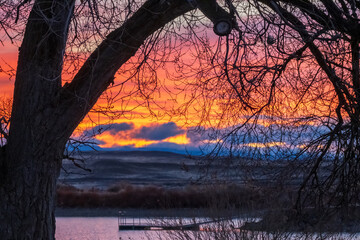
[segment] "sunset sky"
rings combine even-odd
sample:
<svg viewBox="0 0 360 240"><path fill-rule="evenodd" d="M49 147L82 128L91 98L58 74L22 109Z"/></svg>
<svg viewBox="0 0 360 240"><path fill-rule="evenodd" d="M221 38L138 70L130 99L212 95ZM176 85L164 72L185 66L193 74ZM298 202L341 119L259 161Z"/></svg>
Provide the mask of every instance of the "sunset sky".
<svg viewBox="0 0 360 240"><path fill-rule="evenodd" d="M224 51L224 42L217 46L223 46L216 50L218 38L210 28L203 34L203 27L198 31L210 39L209 52L200 52L194 45L183 40L167 40L163 45L170 44L157 52L149 58L156 65L159 58L167 63L163 66L150 71L144 70L143 75L135 76L132 81L127 81L130 73L126 69L128 65L122 67L117 74L113 85L100 99L92 112L85 118L73 135L75 139L90 139L97 144L96 148L107 150L157 150L196 154L201 153L205 146L212 146L217 141L221 143L222 139L213 136L208 137L209 129L217 131L222 134L231 132L231 128L245 123L249 116L237 97L228 93L229 86L225 87L226 81L209 80L208 86L209 90L205 94L198 90L194 81L193 92L184 90L178 87L174 81L169 81L168 76L169 71L175 76L185 70L190 77L192 67L200 66L207 69L206 74L215 71L209 70L212 66L208 62L215 51ZM312 67L310 61L302 64L301 70L302 80L311 81L311 76L316 76L317 80L312 82L308 89L310 93L303 94L300 86L298 92L292 91L292 83L285 81L279 83L276 100L272 107L273 119L269 120L269 115L265 112L247 123L253 126L248 128L250 135L246 131L246 126L239 132L238 147L247 149L278 148L287 147L290 142L300 149L304 141L324 132L324 129L312 127L312 122L302 122L297 126L286 127L286 123L281 123L276 127L272 125L278 116L293 118L308 114L321 116L323 110L317 107L323 105L327 115L330 104L334 104L334 95L322 77L317 75L318 67ZM0 98L11 98L15 79L14 75L16 66L19 41L14 46L5 40L0 48ZM254 88L254 92L249 91L250 98L258 109L267 101L270 86L266 79L259 84L260 92ZM264 52L270 50L260 40L257 44L259 52L249 53L249 58L254 57L251 61L257 64L263 64ZM75 65L70 61L65 61L64 65L63 84L71 80L77 69L73 69ZM76 57L76 53L83 57L94 47L91 43L87 52L75 46L67 56L74 55L79 67L84 60ZM150 86L162 86L153 91L145 89L142 97L138 90L138 86L144 84ZM297 71L297 64L287 66L291 73L283 78L293 79L291 68ZM110 117L100 113L103 109L115 112L118 116L110 115ZM208 104L209 109L216 111L202 112L201 104ZM222 109L230 108L231 115L222 115ZM266 138L258 136L269 130L273 131ZM140 59L130 60L129 65L135 66ZM176 59L171 51L180 53L181 59ZM274 64L280 60L270 58L268 64ZM146 79L141 84L137 85L136 78ZM220 65L224 53L220 53L218 61ZM189 99L193 99L189 107L185 104ZM199 124L201 124L200 132L194 131ZM200 76L209 79L217 76ZM302 136L295 136L294 132ZM207 100L217 99L213 102ZM147 67L151 70L151 64Z"/></svg>
<svg viewBox="0 0 360 240"><path fill-rule="evenodd" d="M149 114L149 110L139 102L143 100L134 99L126 100L126 107L123 106L123 102L113 102L112 109L131 111L118 118L112 119L92 113L80 124L78 129L74 133L74 138L78 138L81 135L92 138L94 142L98 144L97 148L109 150L134 150L138 149L145 150L152 150L169 151L181 153L200 153L199 148L203 143L199 140L205 140L193 132L186 131L194 126L190 124L185 124L185 120L181 118L174 119L166 113L166 109L158 109L157 105L151 109L159 113L157 117ZM13 88L15 80L14 74L16 67L18 48L5 42L5 45L0 47L0 59L1 63L0 76L0 96L3 98L11 98L13 93ZM157 101L164 106L169 105L170 100L165 92L159 92L155 94L162 97L157 97ZM97 106L106 106L108 102L104 99L100 99ZM117 89L111 89L111 91L116 93ZM117 76L117 78L121 81L121 76Z"/></svg>
<svg viewBox="0 0 360 240"><path fill-rule="evenodd" d="M123 112L119 117L111 118L95 112L86 117L73 134L73 138L90 139L97 144L95 148L106 150L146 150L169 151L181 153L199 154L210 149L219 139L207 136L208 132L205 126L201 132L194 131L202 116L196 103L188 109L184 115L170 113L188 97L186 92L177 93L175 98L163 88L152 93L153 100L149 101L150 106L136 95L130 94L136 87L133 83L119 84L127 78L120 73L116 75L115 84L98 102L96 109L109 107L107 97L112 99L111 110ZM261 133L268 131L269 123L267 116L260 117L256 121L257 128L253 136L246 134L246 128L239 133L243 138L239 147L246 149L279 148L288 147L288 142L294 142L290 137L290 130L280 129L266 139L257 137L256 132ZM10 44L6 44L0 48L1 63L0 80L1 91L0 96L4 98L11 98L15 79L14 75L16 67L18 48ZM299 149L305 140L310 138L323 131L307 126L303 130L302 126L294 132L301 133L301 137L297 139ZM167 81L166 73L161 69L155 73L162 85L174 92L176 88L172 81ZM283 114L287 112L287 107L294 104L283 101L281 105L277 106ZM244 123L245 117L239 115L235 122L230 122L230 126ZM210 111L207 121L219 118ZM225 127L217 130L224 133L230 130ZM63 75L64 81L71 80L71 76ZM215 109L219 107L215 105L211 107ZM91 148L84 147L84 151ZM153 114L149 113L149 107ZM254 128L250 132L254 133ZM131 97L123 97L127 95Z"/></svg>

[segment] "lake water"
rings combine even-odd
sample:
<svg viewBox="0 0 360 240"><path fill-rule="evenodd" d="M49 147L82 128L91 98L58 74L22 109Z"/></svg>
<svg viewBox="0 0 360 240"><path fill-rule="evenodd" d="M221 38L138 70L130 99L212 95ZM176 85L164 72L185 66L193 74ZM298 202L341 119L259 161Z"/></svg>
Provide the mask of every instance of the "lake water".
<svg viewBox="0 0 360 240"><path fill-rule="evenodd" d="M283 235L274 235L263 233L241 233L234 231L182 231L118 231L118 217L56 217L56 234L55 236L57 240L154 240L158 239L165 240L171 240L175 239L184 240L193 240L207 239L205 240L218 239L224 240L231 239L260 239L264 240L277 239L292 239L296 240L307 239L315 239L344 240L353 239L355 240L360 239L360 234L348 234L328 235L324 234L315 236L303 235L287 233L283 233Z"/></svg>
<svg viewBox="0 0 360 240"><path fill-rule="evenodd" d="M165 240L171 240L177 237L181 237L184 233L188 236L194 236L195 240L198 231L157 231L153 230L149 231L118 231L118 217L56 217L56 234L55 236L57 240L114 240L112 239L121 240L154 240L158 239ZM182 223L186 224L191 222L191 219L181 219ZM140 219L141 223L149 223L149 219ZM178 220L169 220L174 221L178 224ZM132 222L131 218L128 222Z"/></svg>
<svg viewBox="0 0 360 240"><path fill-rule="evenodd" d="M127 240L132 239L134 240L151 239L153 238L148 238L149 234L144 231L118 231L118 221L117 217L57 217L56 220L56 236L55 234L57 240L114 240L125 239ZM155 231L149 235L154 235L156 238Z"/></svg>
<svg viewBox="0 0 360 240"><path fill-rule="evenodd" d="M56 217L56 240L108 240L117 239L126 240L148 240L163 239L161 240L170 239L168 240L177 239L202 239L200 235L210 235L204 231L157 231L153 230L149 231L118 231L118 217ZM210 219L200 218L195 219L185 218L181 219L152 220L152 223L157 223L158 226L164 221L169 224L175 225L180 223L185 224L193 223L194 220L198 222L206 222ZM149 219L138 219L142 223L149 223ZM206 224L201 228L207 227L216 228L216 226L212 226L212 224ZM129 219L127 223L131 223L134 219ZM237 221L235 225L240 224Z"/></svg>

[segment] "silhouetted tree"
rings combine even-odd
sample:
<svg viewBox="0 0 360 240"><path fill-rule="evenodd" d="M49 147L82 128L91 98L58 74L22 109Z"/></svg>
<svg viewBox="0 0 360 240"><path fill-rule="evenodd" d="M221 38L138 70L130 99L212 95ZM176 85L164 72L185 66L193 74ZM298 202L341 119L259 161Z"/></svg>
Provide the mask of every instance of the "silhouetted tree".
<svg viewBox="0 0 360 240"><path fill-rule="evenodd" d="M233 10L238 17L238 23L243 35L232 34L219 40L217 48L206 70L202 69L207 75L198 75L196 82L191 85L185 85L189 91L196 89L197 93L211 99L197 109L204 109L202 121L212 130L207 139L218 139L217 143L211 154L215 156L227 154L249 158L253 161L257 159L286 160L292 168L285 168L279 175L285 174L294 181L294 177L300 181L296 204L299 214L305 206L315 207L320 210L344 210L350 213L349 209L358 205L360 188L359 131L360 88L359 67L359 24L360 4L356 1L232 1ZM236 160L224 159L223 165L228 164L233 170L237 165ZM206 128L201 128L203 135L207 132Z"/></svg>
<svg viewBox="0 0 360 240"><path fill-rule="evenodd" d="M105 91L116 86L120 88L130 80L135 80L133 91L125 92L125 96L141 96L149 106L158 85L156 69L172 71L170 78L178 82L173 94L184 93L186 102L177 109L177 114L197 114L201 119L200 124L206 128L215 130L204 141L219 140L211 154L241 155L245 151L254 158L281 154L297 166L290 175L305 173L299 167L309 170L299 188L298 209L310 203L320 208L326 205L348 207L359 203L359 116L360 112L359 73L359 2L346 0L296 1L267 0L255 1L225 1L226 11L216 1L172 0L125 1L25 0L21 1L0 1L1 9L0 24L2 44L8 41L19 47L10 129L2 131L1 137L6 139L0 151L0 236L4 239L53 239L55 230L54 205L55 186L66 144L75 129ZM214 24L214 33L224 37L216 38L202 30ZM126 79L114 83L114 77L118 70ZM104 95L111 101L117 98L108 93ZM197 7L205 13L189 12ZM213 24L203 18L204 14ZM106 112L109 108L97 109Z"/></svg>
<svg viewBox="0 0 360 240"><path fill-rule="evenodd" d="M77 126L94 105L100 96L114 81L114 76L120 67L130 59L143 44L150 47L157 35L156 31L163 28L168 23L196 7L196 2L179 0L164 1L152 0L143 2L129 1L125 3L121 1L110 1L40 0L26 1L1 1L1 12L0 27L3 33L1 42L10 41L16 44L21 40L17 65L10 129L6 137L6 144L1 147L0 166L0 197L0 239L53 239L55 228L54 208L56 184L66 143ZM66 84L62 85L62 76L65 67L69 67L74 61L78 61L73 70L74 74ZM228 24L230 15L213 1L215 7L213 16L220 15ZM228 34L229 28L223 26L217 30L225 29ZM137 66L146 62L139 60ZM82 52L90 53L84 56ZM79 41L86 41L82 45Z"/></svg>

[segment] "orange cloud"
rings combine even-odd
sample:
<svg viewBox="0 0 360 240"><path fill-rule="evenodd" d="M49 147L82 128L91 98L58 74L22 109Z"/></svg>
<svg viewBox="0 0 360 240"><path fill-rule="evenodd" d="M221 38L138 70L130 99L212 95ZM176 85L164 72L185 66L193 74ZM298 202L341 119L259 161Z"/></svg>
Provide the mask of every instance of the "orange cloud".
<svg viewBox="0 0 360 240"><path fill-rule="evenodd" d="M186 133L176 136L172 137L170 137L162 141L164 142L175 143L180 145L184 145L192 143L190 142L192 141L188 138Z"/></svg>
<svg viewBox="0 0 360 240"><path fill-rule="evenodd" d="M241 146L256 148L268 148L278 146L286 146L286 143L284 142L270 142L266 143L251 143L241 144Z"/></svg>
<svg viewBox="0 0 360 240"><path fill-rule="evenodd" d="M161 143L174 143L180 145L185 145L191 143L190 139L187 136L186 132L175 124L174 122L168 122L152 124L144 124L146 125L131 122L114 123L112 124L99 125L91 129L86 130L83 134L91 136L93 134L98 134L93 137L100 143L99 146L104 148L108 148L125 146L129 146L137 148L145 147L149 145Z"/></svg>

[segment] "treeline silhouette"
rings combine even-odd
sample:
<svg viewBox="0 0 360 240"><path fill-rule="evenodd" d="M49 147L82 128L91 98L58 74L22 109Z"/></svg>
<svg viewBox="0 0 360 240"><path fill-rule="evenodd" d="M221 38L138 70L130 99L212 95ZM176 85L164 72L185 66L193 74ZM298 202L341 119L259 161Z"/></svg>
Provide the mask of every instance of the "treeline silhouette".
<svg viewBox="0 0 360 240"><path fill-rule="evenodd" d="M234 214L239 213L263 218L260 222L245 224L244 229L259 231L288 231L292 232L296 231L314 232L318 231L335 232L358 232L360 224L359 220L360 212L360 208L356 207L346 210L338 211L334 208L329 208L327 212L320 211L311 207L307 207L303 214L299 215L291 208L297 196L296 187L280 187L265 185L256 186L249 184L244 185L228 184L204 185L190 185L185 187L169 188L152 185L140 186L127 183L120 183L105 189L99 189L95 188L87 189L80 189L67 185L58 185L57 190L57 207L68 208L115 208L122 209L126 208L149 209L165 209L202 208L210 212L208 214L223 214L224 210L228 210Z"/></svg>
<svg viewBox="0 0 360 240"><path fill-rule="evenodd" d="M280 191L270 187L241 186L233 184L220 184L215 186L193 185L176 188L166 188L152 185L144 186L140 186L124 183L120 183L103 190L94 188L88 189L79 189L72 186L62 185L58 185L57 190L57 206L70 208L74 207L91 208L165 208L228 208L261 209L267 208L275 203L282 205L289 205L293 198L294 192L289 189Z"/></svg>

